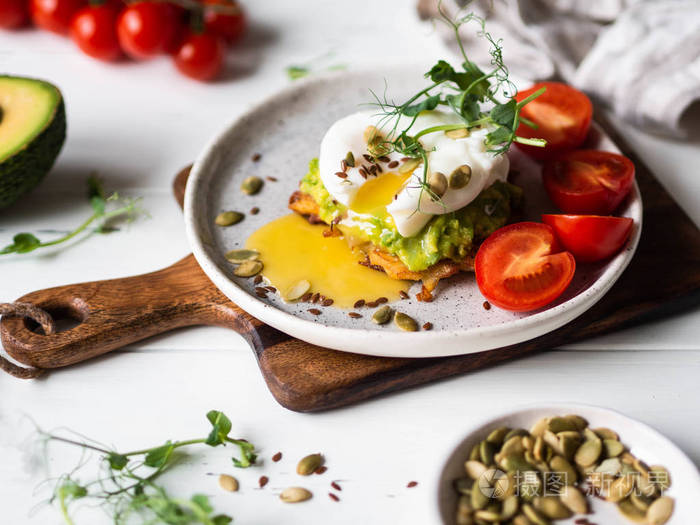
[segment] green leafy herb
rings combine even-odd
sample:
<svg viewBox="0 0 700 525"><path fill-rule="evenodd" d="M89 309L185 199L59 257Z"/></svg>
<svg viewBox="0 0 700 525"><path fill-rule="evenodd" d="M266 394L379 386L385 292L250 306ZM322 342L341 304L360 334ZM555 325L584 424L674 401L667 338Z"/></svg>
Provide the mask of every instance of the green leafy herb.
<svg viewBox="0 0 700 525"><path fill-rule="evenodd" d="M177 464L175 449L198 444L206 444L210 446L224 446L229 443L238 446L241 452L241 458L233 457L234 465L244 468L254 464L256 458L253 445L246 441L230 437L232 426L230 419L220 411L211 410L206 416L213 428L207 437L180 441L170 441L155 447L123 453L112 450L105 446L88 440L79 441L41 432L43 439L47 442L54 441L76 446L84 450L97 452L102 455L101 468L98 478L83 484L77 478L76 471L83 466L82 462L73 472L63 475L59 478L51 501L56 501L66 524L75 525L70 513L70 506L81 499L101 503L107 508L116 525L126 525L138 514L143 523L175 525L201 524L206 525L225 525L232 522L232 517L222 514L214 514L214 510L207 497L198 493L186 500L170 496L157 481L157 477Z"/></svg>
<svg viewBox="0 0 700 525"><path fill-rule="evenodd" d="M382 148L387 152L396 152L408 157L422 159L423 175L420 181L421 193L431 191L427 181L429 170L427 153L419 139L426 134L461 129L471 129L485 127L490 130L485 139L485 144L494 155L505 153L514 141L535 146L545 146L546 140L525 138L515 135L521 121L532 128L537 126L520 116L521 108L544 92L545 87L520 102L515 101L516 87L509 78L509 73L502 56L502 42L493 38L485 28L485 20L472 13L458 15L453 19L446 15L439 3L441 18L455 33L463 60L459 70L444 60L439 60L424 76L432 83L401 104L397 104L387 99L386 94L381 98L372 92L380 112L380 129L383 134ZM462 44L459 33L460 27L471 22L478 24L477 34L490 43L491 69L485 72L469 59ZM461 123L440 125L416 131L412 130L418 115L423 111L435 109L439 106L446 106L459 116ZM413 117L404 128L400 130L401 117ZM432 200L440 200L431 194Z"/></svg>
<svg viewBox="0 0 700 525"><path fill-rule="evenodd" d="M66 242L84 232L94 223L98 224L92 231L96 233L108 233L114 229L110 226L114 220L121 218L130 221L134 220L142 211L138 206L139 199L123 199L116 192L106 196L100 180L92 174L87 181L89 201L93 211L92 215L84 222L74 230L59 238L52 241L42 242L32 233L19 233L14 236L12 244L6 246L0 250L0 255L13 253L22 254L34 251L39 248L54 246Z"/></svg>

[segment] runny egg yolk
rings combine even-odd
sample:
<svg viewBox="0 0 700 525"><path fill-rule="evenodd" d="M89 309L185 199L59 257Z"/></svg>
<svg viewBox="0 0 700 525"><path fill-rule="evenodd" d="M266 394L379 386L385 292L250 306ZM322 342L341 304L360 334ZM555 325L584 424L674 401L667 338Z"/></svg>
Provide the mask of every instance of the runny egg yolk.
<svg viewBox="0 0 700 525"><path fill-rule="evenodd" d="M246 248L258 251L263 265L262 275L285 297L288 291L302 280L311 282L311 291L333 299L335 307L351 308L358 299L373 300L383 296L392 301L399 298L399 292L408 288L408 282L390 279L383 273L358 264L364 255L357 250L353 251L343 237L323 237L323 231L329 228L325 225L313 225L297 214L290 214L275 220L261 227L247 239Z"/></svg>
<svg viewBox="0 0 700 525"><path fill-rule="evenodd" d="M383 173L376 177L370 176L366 182L360 187L350 205L350 209L355 212L361 214L375 214L379 211L383 211L390 204L405 182L410 177L410 173L402 174L395 172Z"/></svg>

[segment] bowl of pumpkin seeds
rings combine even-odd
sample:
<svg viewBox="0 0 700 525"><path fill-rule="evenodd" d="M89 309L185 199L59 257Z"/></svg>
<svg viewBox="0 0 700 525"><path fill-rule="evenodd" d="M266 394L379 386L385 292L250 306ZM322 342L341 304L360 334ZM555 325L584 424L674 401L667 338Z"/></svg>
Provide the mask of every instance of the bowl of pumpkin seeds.
<svg viewBox="0 0 700 525"><path fill-rule="evenodd" d="M436 475L437 495L437 521L446 525L614 525L618 524L687 525L700 523L700 474L696 466L677 446L651 427L610 409L578 404L553 404L547 406L527 407L493 416L473 424L461 437Z"/></svg>

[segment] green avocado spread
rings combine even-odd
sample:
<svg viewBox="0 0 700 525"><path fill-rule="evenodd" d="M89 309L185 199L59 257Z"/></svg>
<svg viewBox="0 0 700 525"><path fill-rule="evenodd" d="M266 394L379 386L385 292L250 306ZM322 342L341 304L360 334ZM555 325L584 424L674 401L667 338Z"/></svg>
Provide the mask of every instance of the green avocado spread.
<svg viewBox="0 0 700 525"><path fill-rule="evenodd" d="M434 216L419 233L411 237L404 237L399 234L389 214L353 216L353 224L341 224L341 230L357 239L370 242L396 256L412 271L422 271L443 259L464 260L474 247L497 229L505 225L511 216L512 211L520 205L522 198L522 189L509 183L497 181L491 186L482 191L476 199L462 209L447 214ZM333 199L324 186L320 178L317 158L310 162L308 172L301 181L300 191L309 194L320 207L319 218L329 225L337 216L345 217L348 208Z"/></svg>

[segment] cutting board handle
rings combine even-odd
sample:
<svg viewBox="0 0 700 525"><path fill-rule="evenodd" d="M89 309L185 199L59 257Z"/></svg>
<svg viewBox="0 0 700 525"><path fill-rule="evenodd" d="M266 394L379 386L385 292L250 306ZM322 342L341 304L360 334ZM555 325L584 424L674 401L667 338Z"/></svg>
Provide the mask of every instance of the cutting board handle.
<svg viewBox="0 0 700 525"><path fill-rule="evenodd" d="M145 338L180 327L196 325L217 325L230 328L242 334L255 350L261 347L262 323L232 303L212 285L193 257L189 255L171 266L155 272L127 278L82 283L36 291L22 297L17 302L30 303L47 311L58 323L59 328L55 334L46 335L30 321L21 318L3 317L0 328L3 345L8 354L21 363L39 368L55 368L77 363ZM62 320L70 322L73 326L61 332Z"/></svg>

